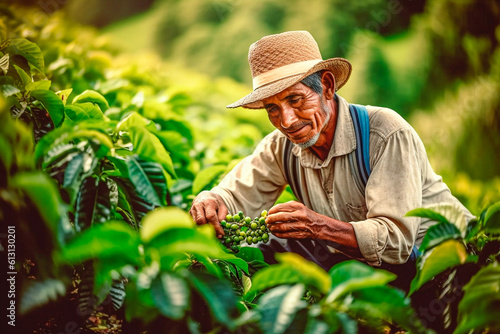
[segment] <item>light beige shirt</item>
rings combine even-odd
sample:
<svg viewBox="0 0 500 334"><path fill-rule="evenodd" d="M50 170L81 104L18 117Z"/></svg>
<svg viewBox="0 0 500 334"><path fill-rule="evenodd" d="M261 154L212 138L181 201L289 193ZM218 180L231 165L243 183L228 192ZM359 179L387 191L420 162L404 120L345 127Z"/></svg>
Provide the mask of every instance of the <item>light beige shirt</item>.
<svg viewBox="0 0 500 334"><path fill-rule="evenodd" d="M339 96L337 125L332 146L326 159L322 161L308 149L302 150L296 145L291 152L300 158L303 203L315 212L352 224L361 253L368 264L378 266L383 262L394 264L405 263L410 255L414 244L420 245L426 230L434 223L414 217L403 217L408 211L435 203L455 203L461 206L468 217L472 217L469 211L453 196L441 177L435 174L429 163L423 143L413 128L396 112L386 108L367 106L370 124L370 160L371 172L364 194L356 186L348 156L356 147L356 137L347 101ZM264 138L252 154L241 161L212 191L221 195L230 213L241 211L252 217L258 216L261 210L271 208L287 184L283 168L283 149L286 138L280 131L276 130ZM327 246L329 252L336 252L332 247ZM288 241L281 239L281 244Z"/></svg>

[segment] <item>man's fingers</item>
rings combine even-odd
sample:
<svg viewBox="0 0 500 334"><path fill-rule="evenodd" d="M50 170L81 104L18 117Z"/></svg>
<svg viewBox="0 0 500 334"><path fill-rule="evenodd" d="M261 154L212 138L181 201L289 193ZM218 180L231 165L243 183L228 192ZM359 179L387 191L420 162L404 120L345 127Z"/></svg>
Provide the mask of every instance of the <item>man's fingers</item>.
<svg viewBox="0 0 500 334"><path fill-rule="evenodd" d="M196 224L201 225L206 224L207 222L205 215L202 209L200 210L201 209L197 206L193 206L190 211L190 213L196 223Z"/></svg>
<svg viewBox="0 0 500 334"><path fill-rule="evenodd" d="M217 237L220 238L224 235L224 232L218 218L217 209L215 206L209 205L210 206L205 206L205 216L208 222L213 225L214 228L216 232Z"/></svg>
<svg viewBox="0 0 500 334"><path fill-rule="evenodd" d="M277 204L269 210L269 214L271 214L279 212L291 212L296 210L300 208L303 204L299 202L295 201L289 201L289 202Z"/></svg>
<svg viewBox="0 0 500 334"><path fill-rule="evenodd" d="M218 220L219 222L226 219L226 217L228 214L229 213L227 207L224 205L219 205L218 208L217 212L218 216Z"/></svg>

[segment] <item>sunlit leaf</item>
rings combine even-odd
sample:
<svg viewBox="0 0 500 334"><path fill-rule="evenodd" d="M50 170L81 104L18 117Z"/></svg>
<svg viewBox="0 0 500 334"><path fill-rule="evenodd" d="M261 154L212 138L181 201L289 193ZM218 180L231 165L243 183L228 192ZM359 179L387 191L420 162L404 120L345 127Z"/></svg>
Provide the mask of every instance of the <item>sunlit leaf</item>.
<svg viewBox="0 0 500 334"><path fill-rule="evenodd" d="M73 121L78 121L86 119L91 119L102 120L104 119L103 114L99 108L95 106L91 103L80 103L82 104L68 105L65 106L65 113L68 118Z"/></svg>
<svg viewBox="0 0 500 334"><path fill-rule="evenodd" d="M195 224L191 216L184 211L176 207L166 207L164 208L159 208L151 212L145 216L142 224L142 228L140 232L142 240L146 243L163 233L171 229L182 228L194 228Z"/></svg>
<svg viewBox="0 0 500 334"><path fill-rule="evenodd" d="M16 54L21 56L25 58L29 63L42 72L44 72L44 59L41 51L39 47L34 43L24 38L15 38L8 41L8 45L5 51L11 54Z"/></svg>
<svg viewBox="0 0 500 334"><path fill-rule="evenodd" d="M422 253L423 252L434 247L447 240L452 239L456 239L461 238L462 235L459 229L453 224L442 222L437 224L430 227L427 231L419 249Z"/></svg>
<svg viewBox="0 0 500 334"><path fill-rule="evenodd" d="M212 187L219 176L226 170L226 166L222 165L215 165L204 169L197 173L195 178L193 182L193 186L192 188L193 194L197 194L203 190L207 190Z"/></svg>
<svg viewBox="0 0 500 334"><path fill-rule="evenodd" d="M410 295L420 288L424 284L438 274L449 268L465 263L468 259L467 252L464 246L461 242L454 240L447 240L434 248L420 259L421 262L414 279L412 280L410 290Z"/></svg>
<svg viewBox="0 0 500 334"><path fill-rule="evenodd" d="M102 112L105 112L109 107L108 101L99 93L95 91L91 90L87 90L82 93L76 96L75 97L72 102L73 105L78 104L89 102L98 106Z"/></svg>
<svg viewBox="0 0 500 334"><path fill-rule="evenodd" d="M49 80L39 80L41 81L29 82L25 87L26 91L30 92L36 90L49 90L51 85L51 81Z"/></svg>
<svg viewBox="0 0 500 334"><path fill-rule="evenodd" d="M60 125L64 119L64 106L62 102L57 95L53 92L49 90L42 90L33 90L30 95L39 101L40 101L49 114L56 127Z"/></svg>

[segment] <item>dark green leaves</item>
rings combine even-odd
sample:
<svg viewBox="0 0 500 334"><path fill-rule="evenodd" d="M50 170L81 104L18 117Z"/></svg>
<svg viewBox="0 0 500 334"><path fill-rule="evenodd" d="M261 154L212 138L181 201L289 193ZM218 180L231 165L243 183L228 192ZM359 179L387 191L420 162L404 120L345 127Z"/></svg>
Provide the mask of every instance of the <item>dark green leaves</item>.
<svg viewBox="0 0 500 334"><path fill-rule="evenodd" d="M457 239L461 238L461 233L455 225L450 223L445 222L441 222L429 228L424 238L420 247L420 251L424 252L447 240L452 239Z"/></svg>
<svg viewBox="0 0 500 334"><path fill-rule="evenodd" d="M49 114L56 127L60 125L64 118L64 106L60 98L53 92L49 90L44 90L38 89L40 90L34 90L31 92L31 96L38 100L42 104Z"/></svg>
<svg viewBox="0 0 500 334"><path fill-rule="evenodd" d="M7 46L4 51L12 55L19 55L25 58L27 61L41 72L44 73L44 59L40 49L36 44L26 39L22 38L15 38L7 41Z"/></svg>
<svg viewBox="0 0 500 334"><path fill-rule="evenodd" d="M129 171L129 175L130 179L135 186L139 194L153 204L157 206L166 205L167 189L167 181L164 174L162 166L158 163L146 161L136 156L131 156L126 161Z"/></svg>

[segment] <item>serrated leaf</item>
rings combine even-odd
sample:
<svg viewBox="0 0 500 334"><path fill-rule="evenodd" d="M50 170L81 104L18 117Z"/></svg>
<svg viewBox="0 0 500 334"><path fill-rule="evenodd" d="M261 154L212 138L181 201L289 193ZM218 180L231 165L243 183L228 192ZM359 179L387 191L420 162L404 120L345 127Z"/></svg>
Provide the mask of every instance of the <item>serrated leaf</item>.
<svg viewBox="0 0 500 334"><path fill-rule="evenodd" d="M189 308L190 296L190 291L187 282L181 277L173 273L163 272L153 281L151 288L152 297L155 304L163 315L171 319L178 320L184 317L184 315Z"/></svg>
<svg viewBox="0 0 500 334"><path fill-rule="evenodd" d="M146 161L136 156L129 156L126 162L129 172L129 177L139 193L151 203L157 206L166 206L167 188L167 181L164 174L162 166L158 163Z"/></svg>
<svg viewBox="0 0 500 334"><path fill-rule="evenodd" d="M78 95L73 99L72 103L73 105L78 104L80 104L88 102L94 104L98 106L102 112L105 112L109 107L108 100L107 102L106 98L99 93L95 91L91 90L87 90L82 93Z"/></svg>
<svg viewBox="0 0 500 334"><path fill-rule="evenodd" d="M66 287L62 281L55 279L47 279L43 281L35 281L30 283L22 295L19 308L19 311L21 314L25 314L32 310L36 308L44 305L51 301L55 301L59 298L65 295L66 291Z"/></svg>
<svg viewBox="0 0 500 334"><path fill-rule="evenodd" d="M461 238L462 235L460 231L454 224L446 223L442 222L437 224L430 227L427 231L420 247L420 252L424 252L434 247L447 240L452 239L456 239Z"/></svg>
<svg viewBox="0 0 500 334"><path fill-rule="evenodd" d="M212 187L219 176L226 170L226 166L222 165L214 165L204 169L197 173L195 179L194 179L192 188L193 194L197 194L202 191L207 190Z"/></svg>
<svg viewBox="0 0 500 334"><path fill-rule="evenodd" d="M35 90L31 92L31 96L38 100L42 104L49 114L56 127L60 125L64 119L64 106L62 102L57 95L53 92L49 90Z"/></svg>
<svg viewBox="0 0 500 334"><path fill-rule="evenodd" d="M304 286L300 284L297 284L293 286L282 286L276 287L264 294L259 301L258 305L258 309L261 316L260 324L264 333L283 334L281 333L289 332L288 329L292 329L291 324L296 316L297 312L305 308L307 304L302 298L305 292Z"/></svg>
<svg viewBox="0 0 500 334"><path fill-rule="evenodd" d="M411 284L409 295L413 294L417 290L424 284L440 273L449 268L465 263L468 259L467 252L464 246L461 242L454 240L447 240L434 248L427 254L420 258L421 262L416 275Z"/></svg>
<svg viewBox="0 0 500 334"><path fill-rule="evenodd" d="M19 55L23 57L32 65L43 73L44 71L44 59L41 51L39 47L34 43L24 38L15 38L7 41L8 45L5 49L5 51L11 54L15 54Z"/></svg>

